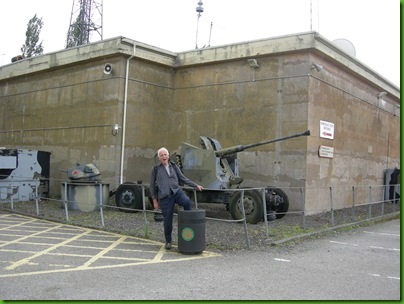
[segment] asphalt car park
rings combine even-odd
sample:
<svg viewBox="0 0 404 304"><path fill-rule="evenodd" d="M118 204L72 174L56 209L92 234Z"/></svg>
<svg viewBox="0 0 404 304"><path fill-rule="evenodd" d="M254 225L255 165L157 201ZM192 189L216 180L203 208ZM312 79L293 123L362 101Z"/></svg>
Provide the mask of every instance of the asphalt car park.
<svg viewBox="0 0 404 304"><path fill-rule="evenodd" d="M0 215L0 278L72 271L81 271L122 267L130 267L138 265L162 263L179 262L186 260L216 257L218 254L204 251L200 254L190 255L185 255L178 252L175 247L171 251L164 250L164 244L159 242L79 227L51 222L16 214L5 213Z"/></svg>
<svg viewBox="0 0 404 304"><path fill-rule="evenodd" d="M0 213L0 296L5 300L241 300L395 300L401 299L400 278L400 219L394 219L343 231L335 231L317 238L312 238L292 245L269 247L262 250L235 250L219 254L205 251L201 254L186 255L178 252L177 248L166 251L163 243L149 240L42 220L11 213Z"/></svg>

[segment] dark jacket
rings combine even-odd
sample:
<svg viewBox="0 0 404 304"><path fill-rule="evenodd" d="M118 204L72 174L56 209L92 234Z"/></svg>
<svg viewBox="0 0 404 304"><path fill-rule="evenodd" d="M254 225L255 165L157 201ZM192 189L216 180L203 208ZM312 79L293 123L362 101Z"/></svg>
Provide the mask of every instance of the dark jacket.
<svg viewBox="0 0 404 304"><path fill-rule="evenodd" d="M153 167L151 171L150 182L150 194L153 200L157 198L160 200L166 197L176 193L180 188L180 184L184 184L195 188L197 185L192 181L186 177L184 175L176 164L170 161L169 164L170 175L168 175L167 171L164 166L160 163L159 165Z"/></svg>

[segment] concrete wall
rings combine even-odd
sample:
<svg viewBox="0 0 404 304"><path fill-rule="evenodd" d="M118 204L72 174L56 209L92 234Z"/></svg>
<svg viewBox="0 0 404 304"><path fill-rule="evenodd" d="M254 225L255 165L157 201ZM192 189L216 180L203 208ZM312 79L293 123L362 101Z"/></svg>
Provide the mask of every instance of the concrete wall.
<svg viewBox="0 0 404 304"><path fill-rule="evenodd" d="M260 68L252 69L245 58L231 61L220 61L201 66L194 66L177 69L176 76L175 104L179 110L188 109L182 115L183 126L179 131L187 142L197 146L200 134L216 138L224 148L241 144L244 145L287 136L307 131L308 111L308 53L304 52L261 56L257 60ZM250 186L305 187L307 137L301 137L259 147L239 153L240 175L245 179L243 186ZM288 196L293 194L290 189L286 189ZM178 136L171 141L179 140ZM304 69L307 74L301 74Z"/></svg>
<svg viewBox="0 0 404 304"><path fill-rule="evenodd" d="M356 198L356 203L367 203L369 192L367 188L370 185L384 185L384 171L389 168L400 167L400 121L399 110L395 96L388 94L381 101L377 96L383 89L372 84L368 79L352 74L346 67L320 55L313 53L311 60L325 66L320 73L312 72L310 79L309 124L312 134L309 139L307 170L307 182L306 203L310 201L311 210L323 210L329 207L330 195L328 187L332 186L339 199L334 201L334 208L345 207L352 204L352 193L348 185L358 187L366 187L366 191L361 190ZM334 139L332 140L320 137L320 120L334 123ZM334 148L334 158L320 158L317 153L320 145ZM382 197L383 190L380 186L372 195Z"/></svg>
<svg viewBox="0 0 404 304"><path fill-rule="evenodd" d="M96 162L102 173L102 179L114 188L118 186L120 181L148 180L156 149L164 146L174 152L184 140L199 147L199 136L204 135L218 139L224 147L252 143L299 133L310 129L311 137L302 137L263 146L239 153L240 175L245 178L244 186L264 186L271 185L284 188L290 197L292 210L300 208L300 195L298 187L308 187L306 194L307 211L318 212L327 207L327 191L318 191L320 187L383 184L383 170L399 165L399 113L395 105L399 104L399 90L361 64L338 50L316 33L302 34L204 49L176 54L121 37L85 46L25 60L0 68L0 146L37 149L51 152L51 194L57 196L60 192L60 183L67 175L58 169L68 169L76 163ZM335 140L319 138L319 120L335 123ZM317 157L320 144L335 148L333 159ZM254 57L260 66L253 70L246 61ZM113 68L110 75L103 74L104 63L110 63ZM312 69L312 62L325 66L321 72ZM112 127L115 123L121 126L117 134L113 136ZM381 101L375 96L382 91L389 93ZM349 196L342 205L349 205Z"/></svg>
<svg viewBox="0 0 404 304"><path fill-rule="evenodd" d="M77 162L91 162L95 160L103 165L101 169L110 168L119 160L119 154L108 151L111 146L115 145L119 146L121 142L111 135L111 126L116 122L121 120L120 108L122 103L123 89L123 79L118 77L107 77L102 72L103 60L96 60L49 71L40 72L24 77L10 79L5 86L1 86L6 97L2 97L1 108L1 130L5 131L1 136L2 145L16 147L31 147L51 152L51 178L62 179L66 177L59 169L68 169ZM53 193L57 192L57 185L53 185ZM119 61L115 58L112 62L117 66Z"/></svg>

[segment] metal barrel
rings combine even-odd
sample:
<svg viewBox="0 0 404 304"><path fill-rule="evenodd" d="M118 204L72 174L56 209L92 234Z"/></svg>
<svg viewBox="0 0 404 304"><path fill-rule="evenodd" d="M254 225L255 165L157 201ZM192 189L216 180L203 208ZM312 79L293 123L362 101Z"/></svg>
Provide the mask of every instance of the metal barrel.
<svg viewBox="0 0 404 304"><path fill-rule="evenodd" d="M310 134L310 130L307 130L307 131L300 133L288 136L278 138L264 141L256 143L245 145L239 145L219 150L215 151L216 156L221 157L228 155L246 150L254 147L263 145L289 139L302 136L309 136Z"/></svg>

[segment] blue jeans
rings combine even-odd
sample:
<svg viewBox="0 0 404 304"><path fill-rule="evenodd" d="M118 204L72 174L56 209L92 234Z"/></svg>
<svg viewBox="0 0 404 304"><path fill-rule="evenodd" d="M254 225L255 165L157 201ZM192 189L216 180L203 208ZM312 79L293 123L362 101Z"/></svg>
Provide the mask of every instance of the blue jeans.
<svg viewBox="0 0 404 304"><path fill-rule="evenodd" d="M173 218L174 208L175 203L184 208L184 210L192 210L192 202L185 193L184 193L182 189L179 189L176 194L167 197L160 200L160 206L164 219L164 231L166 243L172 243Z"/></svg>

